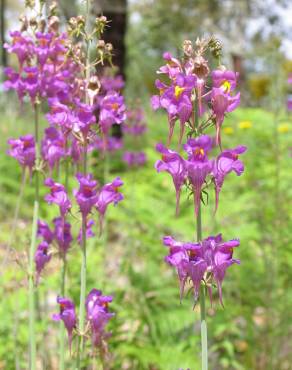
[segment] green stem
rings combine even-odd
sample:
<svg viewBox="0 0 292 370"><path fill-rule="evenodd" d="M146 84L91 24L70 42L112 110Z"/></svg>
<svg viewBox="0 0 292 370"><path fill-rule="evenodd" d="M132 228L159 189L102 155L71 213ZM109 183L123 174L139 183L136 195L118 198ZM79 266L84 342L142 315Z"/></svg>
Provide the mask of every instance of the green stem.
<svg viewBox="0 0 292 370"><path fill-rule="evenodd" d="M204 283L201 283L200 296L200 309L201 331L201 353L202 367L201 365L202 370L208 370L208 352L207 329L206 315L205 298L205 287ZM202 228L201 207L201 203L200 201L198 212L196 219L197 236L197 240L199 243L202 239ZM195 127L198 128L199 126L198 103L198 100L196 95L195 106Z"/></svg>
<svg viewBox="0 0 292 370"><path fill-rule="evenodd" d="M60 336L60 360L59 369L61 370L65 370L65 327L63 323L64 322L60 322L60 328L59 332ZM62 262L61 281L61 296L63 297L65 296L66 278L66 257L65 254L62 258Z"/></svg>
<svg viewBox="0 0 292 370"><path fill-rule="evenodd" d="M37 225L39 210L39 171L38 169L40 156L39 141L39 107L36 102L34 106L35 126L35 146L36 154L35 167L36 165L35 174L35 195L32 228L31 243L29 253L29 272L28 276L29 284L29 366L30 370L36 370L36 347L35 324L35 300L34 279L35 267L34 262L34 258L36 246L37 229Z"/></svg>

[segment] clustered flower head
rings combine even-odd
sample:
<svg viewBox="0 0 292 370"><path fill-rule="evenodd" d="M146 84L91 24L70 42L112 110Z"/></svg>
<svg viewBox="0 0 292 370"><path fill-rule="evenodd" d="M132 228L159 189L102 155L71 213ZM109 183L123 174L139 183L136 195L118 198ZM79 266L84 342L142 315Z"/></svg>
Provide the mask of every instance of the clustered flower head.
<svg viewBox="0 0 292 370"><path fill-rule="evenodd" d="M213 38L206 40L197 39L194 46L191 41L186 40L183 45L184 56L181 60L173 57L169 52L162 55L166 63L156 73L165 75L168 79L168 84L157 79L155 84L160 94L152 96L151 103L154 110L161 108L167 112L169 127L167 146L161 143L157 144L156 149L161 155L161 159L156 162L155 167L158 172L168 172L172 178L176 194L176 213L178 214L182 188L185 187L194 200L194 209L198 228L201 209L204 203L204 194L208 194L209 187L213 186L215 193L215 211L217 210L220 192L227 175L233 171L238 177L244 172L244 166L239 157L248 149L242 145L229 149L222 149L221 136L221 128L226 114L232 111L240 104L240 92L236 93L238 73L231 71L220 65L211 72L206 55L208 51L217 59L221 54L221 46ZM221 234L193 242L180 242L167 235L163 240L164 244L169 249L169 253L165 259L168 264L176 268L180 284L180 295L182 299L186 283L190 283L193 289L195 302L197 301L202 284L207 287L212 301L212 289L217 286L220 301L222 305L222 283L225 276L226 269L234 263L239 263L239 259L233 259L233 249L239 245L238 238L224 243ZM169 148L174 131L176 121L180 121L179 148L178 152ZM183 156L180 151L186 128L188 130L186 143L182 147L185 153ZM204 132L213 128L215 128L215 138ZM201 230L197 238L201 238Z"/></svg>
<svg viewBox="0 0 292 370"><path fill-rule="evenodd" d="M107 344L106 340L110 337L111 333L105 330L109 320L116 314L109 312L109 304L113 301L113 296L104 296L100 290L92 289L86 298L85 306L86 310L86 317L88 324L88 328L91 333L91 337L92 345L100 350L103 355L107 350ZM59 314L53 314L53 320L58 321L62 320L67 330L70 352L73 335L73 332L78 330L77 319L74 302L68 298L58 296L57 299L60 309Z"/></svg>
<svg viewBox="0 0 292 370"><path fill-rule="evenodd" d="M165 259L167 263L176 268L180 283L180 290L181 298L183 297L184 289L186 282L190 280L193 286L195 301L198 298L200 286L202 279L207 285L211 299L212 301L212 286L214 281L218 288L220 301L222 305L222 283L225 276L225 272L228 267L235 263L240 263L239 259L233 259L233 248L237 247L240 244L238 239L223 242L221 234L216 235L218 236L211 236L198 243L185 243L176 241L170 236L164 237L163 241L165 246L169 248L169 255L167 255Z"/></svg>
<svg viewBox="0 0 292 370"><path fill-rule="evenodd" d="M246 147L240 146L234 149L226 150L220 153L216 159L209 159L208 154L212 148L212 138L207 135L202 135L195 138L190 138L184 146L184 149L187 154L187 159L184 159L181 155L176 152L166 148L162 143L158 144L156 148L162 155L161 159L156 162L155 167L158 172L165 171L169 173L172 177L176 192L177 203L176 208L178 210L181 189L183 185L189 186L194 194L195 212L197 215L202 193L202 188L206 183L207 176L209 176L211 181L215 185L216 197L216 209L218 204L219 195L226 175L233 171L239 176L244 172L244 164L238 159L240 154L246 152Z"/></svg>
<svg viewBox="0 0 292 370"><path fill-rule="evenodd" d="M194 102L197 101L197 112L199 117L206 116L205 123L211 122L215 122L216 130L216 143L220 145L220 130L226 113L233 111L240 104L240 93L234 93L237 83L238 74L228 70L224 67L220 66L210 74L208 63L203 54L207 50L208 44L204 45L194 50L191 42L185 44L184 50L185 54L182 61L175 58L168 52L163 55L166 64L159 69L156 73L167 75L169 81L169 85L157 79L155 85L159 91L159 95L154 95L151 100L152 106L155 110L159 108L166 110L168 116L169 130L168 145L170 144L174 129L175 123L178 119L181 127L180 131L179 144L182 140L186 124L194 130L199 128L195 127L194 110ZM206 81L211 78L211 87Z"/></svg>

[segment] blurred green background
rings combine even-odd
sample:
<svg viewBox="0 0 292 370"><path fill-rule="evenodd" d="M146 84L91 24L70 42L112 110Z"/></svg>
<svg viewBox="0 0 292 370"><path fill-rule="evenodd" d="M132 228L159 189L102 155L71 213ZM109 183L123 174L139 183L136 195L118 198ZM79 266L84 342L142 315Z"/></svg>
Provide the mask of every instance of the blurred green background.
<svg viewBox="0 0 292 370"><path fill-rule="evenodd" d="M199 311L189 294L180 305L178 283L175 273L163 260L167 251L161 242L163 235L171 235L185 241L194 239L195 227L192 204L186 194L182 194L180 216L174 217L175 195L171 179L167 174L157 174L153 166L159 155L155 152L155 144L160 141L166 142L168 127L166 115L161 112L153 113L150 108L149 98L154 89L157 68L163 64L161 53L167 50L179 55L181 42L186 38L195 40L197 36L214 34L223 41L224 64L241 72L240 90L242 94L242 107L230 114L224 122L222 140L225 148L243 144L249 148L243 158L246 168L242 177L229 176L221 193L218 213L213 214L214 195L210 193L209 205L203 208L203 236L221 232L227 240L237 237L241 240L240 248L236 250L236 258L241 258L241 265L230 268L223 285L224 309L220 306L216 296L213 307L208 306L210 369L292 370L292 237L291 205L292 117L286 107L287 100L292 91L287 82L288 75L292 72L291 51L291 28L292 8L288 1L167 0L93 2L93 11L112 12L127 20L127 29L121 31L125 41L124 72L126 79L126 94L129 105L138 97L146 113L148 132L141 146L148 156L147 166L131 171L121 161L121 151L110 157L110 177L120 175L124 181L124 201L108 211L107 238L94 238L89 241L88 288L98 287L115 297L112 307L117 315L110 325L113 334L110 343L112 360L111 369L159 370L200 369L200 338ZM0 272L1 276L0 329L0 369L27 369L28 315L27 311L26 274L7 251L13 225L13 217L19 193L21 172L16 161L6 155L8 138L33 132L33 121L29 106L20 107L14 94L0 90L0 192ZM51 315L58 310L55 299L59 291L60 265L55 259L46 269L38 289L38 369L58 369L58 325L51 320ZM29 181L24 190L14 244L19 259L25 266L29 243L32 212L33 189ZM68 296L79 302L80 247L75 245L69 256ZM18 15L23 9L22 1L2 1L2 26L5 19L4 37L8 40L8 30L16 28ZM61 0L62 21L82 10L79 2ZM41 218L48 221L57 215L55 207L49 207L43 202L41 206ZM104 163L94 156L91 161L96 178L102 178ZM72 219L73 227L76 236L79 222ZM70 181L70 190L77 186L73 177ZM68 369L72 368L68 357Z"/></svg>

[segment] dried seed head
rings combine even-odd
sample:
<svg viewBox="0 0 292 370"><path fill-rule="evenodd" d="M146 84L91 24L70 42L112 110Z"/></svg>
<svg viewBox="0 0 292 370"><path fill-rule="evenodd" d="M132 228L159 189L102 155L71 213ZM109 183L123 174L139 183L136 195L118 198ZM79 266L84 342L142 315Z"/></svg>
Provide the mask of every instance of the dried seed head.
<svg viewBox="0 0 292 370"><path fill-rule="evenodd" d="M93 105L95 96L98 94L101 86L101 84L97 76L91 76L88 84L87 87L86 91L90 101L90 105Z"/></svg>
<svg viewBox="0 0 292 370"><path fill-rule="evenodd" d="M38 25L37 21L35 17L31 17L29 20L29 24L31 27L36 28Z"/></svg>
<svg viewBox="0 0 292 370"><path fill-rule="evenodd" d="M49 19L48 25L49 27L49 31L51 31L58 32L59 28L60 22L59 18L56 16L51 16Z"/></svg>
<svg viewBox="0 0 292 370"><path fill-rule="evenodd" d="M22 14L19 18L19 20L21 24L21 28L20 30L21 32L26 31L29 25L27 17L23 15Z"/></svg>
<svg viewBox="0 0 292 370"><path fill-rule="evenodd" d="M188 57L191 57L192 56L194 52L193 48L192 41L188 40L185 40L183 43L183 50L184 54Z"/></svg>
<svg viewBox="0 0 292 370"><path fill-rule="evenodd" d="M46 25L46 21L45 19L41 19L39 22L38 27L39 31L43 33L45 32Z"/></svg>
<svg viewBox="0 0 292 370"><path fill-rule="evenodd" d="M210 70L209 69L207 60L202 57L201 55L197 55L194 59L194 73L200 78L204 78L208 75Z"/></svg>

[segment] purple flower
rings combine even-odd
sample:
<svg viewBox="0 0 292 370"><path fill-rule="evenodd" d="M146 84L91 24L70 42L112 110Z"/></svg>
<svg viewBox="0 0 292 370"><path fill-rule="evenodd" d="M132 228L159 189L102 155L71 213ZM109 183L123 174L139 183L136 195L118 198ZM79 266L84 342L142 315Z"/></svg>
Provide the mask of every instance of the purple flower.
<svg viewBox="0 0 292 370"><path fill-rule="evenodd" d="M104 185L100 190L98 194L98 197L95 205L99 213L100 227L100 232L102 232L103 221L107 208L110 203L112 203L115 205L125 198L123 196L119 191L119 188L124 184L118 176L117 178L115 178L113 182Z"/></svg>
<svg viewBox="0 0 292 370"><path fill-rule="evenodd" d="M115 92L111 92L106 95L100 102L100 111L99 122L101 130L104 135L108 134L109 130L113 124L121 124L126 118L126 109L123 96L122 96Z"/></svg>
<svg viewBox="0 0 292 370"><path fill-rule="evenodd" d="M46 241L42 241L38 246L35 253L34 259L36 267L36 284L38 284L41 272L45 266L50 260L51 259L51 255L48 254L49 245Z"/></svg>
<svg viewBox="0 0 292 370"><path fill-rule="evenodd" d="M162 154L162 160L158 160L155 165L155 167L158 172L165 171L169 173L172 177L176 192L176 214L178 214L179 208L179 202L180 198L181 188L185 181L187 175L185 163L184 159L177 153L174 151L170 150L165 147L161 143L156 145L156 150Z"/></svg>
<svg viewBox="0 0 292 370"><path fill-rule="evenodd" d="M58 321L62 320L63 321L65 326L68 333L68 339L70 351L71 351L71 347L73 330L76 326L77 318L76 320L75 306L73 302L69 299L64 297L57 297L57 302L60 306L60 312L59 314L55 314L52 316L53 320Z"/></svg>
<svg viewBox="0 0 292 370"><path fill-rule="evenodd" d="M154 110L161 108L165 109L168 113L169 129L168 145L170 144L171 138L173 134L174 126L177 119L179 119L181 127L180 134L179 143L181 143L184 131L185 123L190 119L192 112L193 107L191 100L191 95L192 91L196 85L196 76L192 75L187 76L181 73L176 76L170 87L158 80L156 80L156 86L160 92L160 96L156 95L151 98L151 103Z"/></svg>
<svg viewBox="0 0 292 370"><path fill-rule="evenodd" d="M143 152L132 152L126 151L123 155L122 159L129 167L136 166L143 166L145 163L147 159L146 154Z"/></svg>
<svg viewBox="0 0 292 370"><path fill-rule="evenodd" d="M87 138L89 132L91 127L96 121L95 115L94 115L93 111L93 107L87 104L84 104L80 102L78 102L77 107L76 118L76 122L74 122L76 132L77 131L81 131L81 134L82 132L84 138Z"/></svg>
<svg viewBox="0 0 292 370"><path fill-rule="evenodd" d="M240 93L235 94L237 95L232 96L227 92L225 86L219 88L213 87L211 94L211 101L213 112L216 118L216 143L221 146L220 130L223 122L225 113L233 111L240 103Z"/></svg>
<svg viewBox="0 0 292 370"><path fill-rule="evenodd" d="M187 176L191 184L194 195L195 211L196 215L198 214L199 204L200 206L201 190L203 185L206 179L207 175L211 173L213 167L212 162L208 159L207 155L212 147L212 140L209 136L205 135L201 135L200 137L194 138L189 139L184 147L185 150L188 154L188 159L185 163L187 171Z"/></svg>
<svg viewBox="0 0 292 370"><path fill-rule="evenodd" d="M215 237L211 236L198 243L185 243L179 242L168 236L164 237L163 242L169 249L169 254L165 259L167 263L176 268L180 283L180 295L183 296L185 283L189 278L193 285L195 301L197 300L201 283L204 279L205 274L208 273L209 277L208 280L210 297L212 300L212 284L213 280L217 285L220 301L222 305L222 283L225 276L226 269L234 263L240 263L238 259L233 259L233 248L237 247L240 244L238 239L231 240L223 243L221 233Z"/></svg>
<svg viewBox="0 0 292 370"><path fill-rule="evenodd" d="M90 174L87 175L77 174L76 177L79 183L79 188L78 190L74 190L74 195L78 204L83 218L86 218L97 201L98 197L97 192L97 181L93 180L93 176Z"/></svg>
<svg viewBox="0 0 292 370"><path fill-rule="evenodd" d="M86 307L87 319L90 324L92 335L92 344L96 347L101 347L105 345L105 341L110 335L110 333L105 331L105 328L108 322L115 314L108 312L108 304L113 300L112 296L103 296L101 291L96 289L92 289L88 295L86 299Z"/></svg>
<svg viewBox="0 0 292 370"><path fill-rule="evenodd" d="M90 219L88 221L87 219L86 230L86 237L87 239L95 236L95 234L92 230L92 228L95 224L94 220ZM77 239L79 244L82 245L82 228L81 226Z"/></svg>
<svg viewBox="0 0 292 370"><path fill-rule="evenodd" d="M51 178L47 178L49 179L46 179L44 184L50 188L50 194L49 194L45 196L45 200L50 204L54 203L55 204L59 206L60 212L60 213L63 219L66 214L67 214L71 207L71 203L68 197L65 187L61 184L54 182Z"/></svg>
<svg viewBox="0 0 292 370"><path fill-rule="evenodd" d="M120 75L118 75L113 77L109 76L103 76L100 81L101 83L102 90L106 92L111 92L115 91L117 92L123 89L125 83L122 76Z"/></svg>
<svg viewBox="0 0 292 370"><path fill-rule="evenodd" d="M54 238L54 234L50 229L47 223L43 221L39 220L38 219L38 224L37 235L38 237L42 237L46 243L51 244Z"/></svg>
<svg viewBox="0 0 292 370"><path fill-rule="evenodd" d="M71 245L71 243L73 239L71 232L71 224L67 222L66 223L62 217L58 217L53 220L54 226L55 224L54 234L54 238L58 244L61 255L65 256L67 252Z"/></svg>
<svg viewBox="0 0 292 370"><path fill-rule="evenodd" d="M239 155L244 153L248 149L244 146L239 146L233 149L224 150L217 158L214 164L213 171L215 187L216 197L216 210L218 206L219 195L226 175L233 171L239 176L243 173L244 169L243 163L238 159Z"/></svg>
<svg viewBox="0 0 292 370"><path fill-rule="evenodd" d="M65 143L66 141L63 135L60 131L53 127L48 127L50 128L45 129L45 136L42 142L42 154L43 158L47 161L51 171L56 165L58 166L60 159L64 157L66 153L65 152Z"/></svg>
<svg viewBox="0 0 292 370"><path fill-rule="evenodd" d="M11 147L11 148L8 152L9 155L17 160L21 166L26 167L28 167L30 171L31 172L35 162L35 141L33 136L31 135L24 135L26 136L22 136L18 139L10 139L9 138L8 143Z"/></svg>
<svg viewBox="0 0 292 370"><path fill-rule="evenodd" d="M215 70L212 72L212 76L213 86L217 88L221 88L223 91L228 93L236 88L237 81L239 74L235 72L228 70Z"/></svg>
<svg viewBox="0 0 292 370"><path fill-rule="evenodd" d="M170 52L167 52L163 53L163 59L167 61L167 64L159 68L160 69L156 72L159 74L167 74L170 79L175 79L178 74L183 70L182 66L179 60L173 57Z"/></svg>
<svg viewBox="0 0 292 370"><path fill-rule="evenodd" d="M49 98L50 111L46 116L47 119L49 123L53 126L57 126L61 128L63 132L67 132L73 128L74 116L69 108L65 105L59 102L59 100L55 98L51 98L50 100Z"/></svg>
<svg viewBox="0 0 292 370"><path fill-rule="evenodd" d="M36 38L37 44L34 49L38 59L39 64L42 66L45 64L49 56L50 52L50 45L53 37L53 33L46 33L36 32Z"/></svg>
<svg viewBox="0 0 292 370"><path fill-rule="evenodd" d="M19 31L14 31L9 33L12 38L12 43L10 44L4 44L4 46L7 50L9 53L13 53L17 55L19 62L20 66L22 66L25 61L30 59L32 57L33 53L33 43L31 39L22 35L23 34Z"/></svg>

